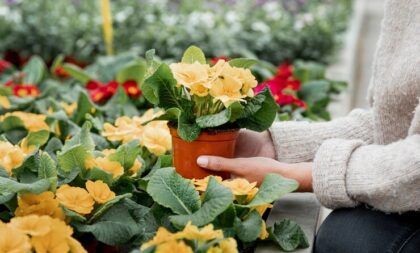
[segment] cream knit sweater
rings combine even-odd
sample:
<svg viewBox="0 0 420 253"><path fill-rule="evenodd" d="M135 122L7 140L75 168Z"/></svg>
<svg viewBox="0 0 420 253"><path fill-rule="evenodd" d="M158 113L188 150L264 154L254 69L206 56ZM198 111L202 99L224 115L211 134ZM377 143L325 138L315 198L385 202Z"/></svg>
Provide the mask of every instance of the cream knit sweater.
<svg viewBox="0 0 420 253"><path fill-rule="evenodd" d="M419 103L420 93L420 0L387 0L380 39L378 43L371 82L369 99L371 106L370 110L355 109L346 117L325 123L283 122L277 123L270 129L279 161L294 163L308 161L313 161L313 186L315 194L322 204L330 208L354 207L360 203L365 203L386 212L402 212L412 210L420 210L420 107Z"/></svg>

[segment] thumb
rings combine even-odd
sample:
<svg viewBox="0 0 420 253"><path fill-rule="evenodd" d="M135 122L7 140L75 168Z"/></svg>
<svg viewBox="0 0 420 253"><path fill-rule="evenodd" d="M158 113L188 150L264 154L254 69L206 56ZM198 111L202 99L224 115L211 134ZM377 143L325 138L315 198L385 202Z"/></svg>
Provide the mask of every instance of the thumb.
<svg viewBox="0 0 420 253"><path fill-rule="evenodd" d="M215 171L222 171L226 172L235 173L238 169L240 165L239 159L232 159L215 156L199 156L197 160L197 164L201 167L207 169Z"/></svg>

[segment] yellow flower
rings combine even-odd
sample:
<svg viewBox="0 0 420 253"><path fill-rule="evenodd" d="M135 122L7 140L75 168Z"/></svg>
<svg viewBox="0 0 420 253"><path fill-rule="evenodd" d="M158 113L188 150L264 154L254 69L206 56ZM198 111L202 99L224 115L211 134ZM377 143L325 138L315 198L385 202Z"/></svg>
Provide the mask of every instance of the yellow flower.
<svg viewBox="0 0 420 253"><path fill-rule="evenodd" d="M236 240L232 238L228 238L226 239L221 241L218 246L213 247L208 250L207 253L238 253L237 244Z"/></svg>
<svg viewBox="0 0 420 253"><path fill-rule="evenodd" d="M221 230L214 230L214 228L212 224L210 224L200 229L196 226L192 225L190 221L185 227L183 231L177 233L177 237L179 238L191 240L196 240L204 242L210 240L223 238L223 231Z"/></svg>
<svg viewBox="0 0 420 253"><path fill-rule="evenodd" d="M177 239L175 234L170 233L167 229L163 227L159 227L157 231L155 237L154 235L153 239L145 243L141 246L141 250L143 250L152 246L158 245L172 240L176 240Z"/></svg>
<svg viewBox="0 0 420 253"><path fill-rule="evenodd" d="M87 253L87 252L83 247L80 242L79 242L75 239L71 237L67 238L67 240L70 250L71 253Z"/></svg>
<svg viewBox="0 0 420 253"><path fill-rule="evenodd" d="M178 84L186 87L190 89L193 85L200 84L204 86L204 87L208 86L208 81L209 77L208 74L209 65L201 64L197 62L192 64L182 63L178 63L170 64L171 70Z"/></svg>
<svg viewBox="0 0 420 253"><path fill-rule="evenodd" d="M131 119L128 117L124 116L117 119L115 123L115 126L109 123L104 123L102 135L110 141L122 141L122 143L126 143L132 140L136 139L140 140L142 135L143 127L138 125Z"/></svg>
<svg viewBox="0 0 420 253"><path fill-rule="evenodd" d="M70 248L68 242L68 238L70 238L73 232L72 228L66 225L63 221L56 219L51 219L51 223L50 230L47 234L40 236L34 236L31 238L31 242L36 252L55 253L69 252Z"/></svg>
<svg viewBox="0 0 420 253"><path fill-rule="evenodd" d="M242 81L243 85L241 91L243 95L250 97L254 96L253 88L255 88L258 84L258 82L255 77L251 72L249 69L238 68L238 69L240 76L240 80Z"/></svg>
<svg viewBox="0 0 420 253"><path fill-rule="evenodd" d="M78 187L72 187L68 185L63 185L56 191L57 200L63 205L67 208L81 214L89 214L93 209L95 201L94 200L85 189Z"/></svg>
<svg viewBox="0 0 420 253"><path fill-rule="evenodd" d="M230 189L234 195L240 195L240 196L244 195L248 195L248 194L253 192L257 189L256 186L256 182L252 183L249 183L246 179L240 178L235 178L237 179L223 181L222 184L226 187Z"/></svg>
<svg viewBox="0 0 420 253"><path fill-rule="evenodd" d="M1 116L0 121L2 121L6 118L10 116L14 116L20 118L22 121L26 129L31 132L36 132L42 130L49 130L49 128L45 121L47 116L45 115L36 114L18 111L14 111L16 112L6 113L2 118Z"/></svg>
<svg viewBox="0 0 420 253"><path fill-rule="evenodd" d="M141 125L146 122L149 121L150 121L157 117L161 116L164 112L161 110L156 110L152 108L152 109L147 110L141 117L133 117L133 122L134 122L139 125ZM165 123L167 122L165 121L164 121Z"/></svg>
<svg viewBox="0 0 420 253"><path fill-rule="evenodd" d="M37 195L30 193L24 194L18 197L18 206L15 212L15 216L24 216L32 214L41 215L45 215L63 220L66 218L62 209L59 205L59 201L54 198L54 193L48 191Z"/></svg>
<svg viewBox="0 0 420 253"><path fill-rule="evenodd" d="M61 102L60 105L61 105L68 116L72 115L73 113L77 108L77 103L73 103L69 104L64 102Z"/></svg>
<svg viewBox="0 0 420 253"><path fill-rule="evenodd" d="M220 247L216 246L214 247L212 247L207 250L206 253L223 253L222 249Z"/></svg>
<svg viewBox="0 0 420 253"><path fill-rule="evenodd" d="M155 251L153 252L158 253L193 253L192 249L188 246L182 241L178 241L172 240L174 241L169 241L165 243L158 245Z"/></svg>
<svg viewBox="0 0 420 253"><path fill-rule="evenodd" d="M231 75L226 74L226 75L218 77L213 83L210 91L210 95L213 96L216 101L218 100L222 102L226 108L230 106L233 103L237 101L243 101L243 95L241 94L242 84L239 78L237 78Z"/></svg>
<svg viewBox="0 0 420 253"><path fill-rule="evenodd" d="M211 176L208 176L202 179L192 179L194 185L196 190L198 191L202 191L204 192L207 188L210 177ZM217 182L221 183L224 180L219 176L213 176Z"/></svg>
<svg viewBox="0 0 420 253"><path fill-rule="evenodd" d="M267 209L271 208L274 206L270 203L268 203L261 205L257 206L251 210L255 210L261 215L259 216L263 216L263 215Z"/></svg>
<svg viewBox="0 0 420 253"><path fill-rule="evenodd" d="M30 252L31 248L31 243L30 245L29 237L23 233L9 226L1 225L0 228L0 252L3 253L26 253Z"/></svg>
<svg viewBox="0 0 420 253"><path fill-rule="evenodd" d="M269 234L267 230L265 221L263 219L261 226L261 232L259 236L259 239L264 240L268 238L269 236Z"/></svg>
<svg viewBox="0 0 420 253"><path fill-rule="evenodd" d="M9 175L10 173L11 175L13 167L14 168L21 166L26 155L25 154L19 147L14 146L8 142L4 142L0 141L0 158L1 156L0 164L6 171Z"/></svg>
<svg viewBox="0 0 420 253"><path fill-rule="evenodd" d="M129 173L134 176L137 175L137 174L141 169L143 165L138 159L135 159L135 161L133 165L129 170Z"/></svg>
<svg viewBox="0 0 420 253"><path fill-rule="evenodd" d="M159 126L159 122L152 122L146 126L143 133L142 138L142 143L149 151L158 156L162 155L171 149L171 136L168 127L161 124L159 128ZM158 124L150 124L152 123L158 123Z"/></svg>
<svg viewBox="0 0 420 253"><path fill-rule="evenodd" d="M94 182L90 180L86 182L86 188L89 193L96 202L100 204L103 204L115 198L115 193L111 191L108 185L104 183L100 180L98 180Z"/></svg>
<svg viewBox="0 0 420 253"><path fill-rule="evenodd" d="M8 97L0 95L0 106L6 109L9 109L11 106L11 104L8 98Z"/></svg>
<svg viewBox="0 0 420 253"><path fill-rule="evenodd" d="M21 231L23 233L33 236L41 236L47 234L50 230L52 224L50 216L27 215L29 216L20 217L16 217L12 219L11 220L9 224L9 225L17 230Z"/></svg>
<svg viewBox="0 0 420 253"><path fill-rule="evenodd" d="M106 157L96 157L95 160L96 166L103 170L108 172L112 174L114 178L120 176L124 174L124 169L122 165L119 162L115 161L111 161Z"/></svg>

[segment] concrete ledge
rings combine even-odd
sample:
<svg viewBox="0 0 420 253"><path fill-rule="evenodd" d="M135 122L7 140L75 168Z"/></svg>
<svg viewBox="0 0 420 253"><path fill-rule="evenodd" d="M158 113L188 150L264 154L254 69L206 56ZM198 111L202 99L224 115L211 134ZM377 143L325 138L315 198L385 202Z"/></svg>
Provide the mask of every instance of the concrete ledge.
<svg viewBox="0 0 420 253"><path fill-rule="evenodd" d="M303 229L310 243L310 247L306 249L297 250L296 253L311 253L312 251L313 241L318 223L318 218L320 209L320 205L313 193L292 193L275 202L267 221L267 226L272 226L277 221L287 218L297 222ZM272 242L262 242L257 246L256 253L268 253L279 252L280 248Z"/></svg>

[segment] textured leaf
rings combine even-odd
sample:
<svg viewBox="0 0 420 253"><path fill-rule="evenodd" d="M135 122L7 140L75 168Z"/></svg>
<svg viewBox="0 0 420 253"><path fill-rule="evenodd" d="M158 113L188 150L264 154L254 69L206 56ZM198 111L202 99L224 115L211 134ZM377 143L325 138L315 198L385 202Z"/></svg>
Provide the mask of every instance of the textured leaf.
<svg viewBox="0 0 420 253"><path fill-rule="evenodd" d="M281 197L286 194L294 191L298 188L299 184L294 180L285 178L279 175L270 173L271 174L267 174L257 193L253 199L245 206L249 207L253 207L264 204L273 202Z"/></svg>
<svg viewBox="0 0 420 253"><path fill-rule="evenodd" d="M38 194L42 192L46 191L50 188L50 184L49 180L45 179L42 179L35 182L26 184L24 183L20 183L11 179L7 178L0 177L0 192L17 193L26 192L30 192Z"/></svg>
<svg viewBox="0 0 420 253"><path fill-rule="evenodd" d="M64 172L69 173L75 169L77 168L81 169L85 168L85 164L84 164L86 159L89 155L89 153L86 149L82 144L79 144L65 151L59 152L57 156L58 161L61 168Z"/></svg>
<svg viewBox="0 0 420 253"><path fill-rule="evenodd" d="M108 156L109 160L119 162L123 166L125 170L129 170L133 165L138 155L140 154L141 148L138 140L134 140L129 142L118 147L118 148L115 153L114 153Z"/></svg>
<svg viewBox="0 0 420 253"><path fill-rule="evenodd" d="M90 132L91 126L92 126L90 122L86 122L83 126L80 132L67 141L63 147L62 151L64 152L72 148L77 145L81 145L88 151L93 151L95 147L95 144L91 136Z"/></svg>
<svg viewBox="0 0 420 253"><path fill-rule="evenodd" d="M15 197L16 194L14 193L9 193L5 192L5 193L0 194L0 205L1 205L11 200Z"/></svg>
<svg viewBox="0 0 420 253"><path fill-rule="evenodd" d="M100 180L105 183L111 186L113 179L113 175L110 173L106 171L99 168L91 168L93 169L89 169L87 174L86 179L89 180L93 181Z"/></svg>
<svg viewBox="0 0 420 253"><path fill-rule="evenodd" d="M256 240L259 236L261 232L262 224L262 219L258 212L254 210L250 213L249 214L244 221L242 221L238 218L235 219L235 230L238 237L241 241L246 242L251 242Z"/></svg>
<svg viewBox="0 0 420 253"><path fill-rule="evenodd" d="M66 63L68 64L62 64L63 69L72 77L84 85L90 80L91 80L95 79L89 75L89 74L79 67L75 65Z"/></svg>
<svg viewBox="0 0 420 253"><path fill-rule="evenodd" d="M43 145L48 141L49 137L50 134L48 130L39 130L41 131L34 132L30 132L26 138L27 140L27 146L36 146L38 147Z"/></svg>
<svg viewBox="0 0 420 253"><path fill-rule="evenodd" d="M20 128L24 128L24 124L22 120L19 118L15 116L8 116L1 122L1 126L3 130L3 131L7 131L11 129Z"/></svg>
<svg viewBox="0 0 420 253"><path fill-rule="evenodd" d="M30 84L38 84L41 82L46 70L45 64L41 58L37 56L32 56L30 60L25 66L22 70L23 73L25 73L23 83Z"/></svg>
<svg viewBox="0 0 420 253"><path fill-rule="evenodd" d="M230 109L226 109L216 114L208 115L199 117L196 119L196 123L202 128L206 128L217 127L227 123L230 121L231 113Z"/></svg>
<svg viewBox="0 0 420 253"><path fill-rule="evenodd" d="M191 64L197 62L202 64L206 64L206 59L204 54L202 50L199 48L195 46L190 46L184 53L182 58L182 62L185 63L189 63Z"/></svg>
<svg viewBox="0 0 420 253"><path fill-rule="evenodd" d="M63 206L60 207L63 209L64 213L67 216L65 217L70 217L72 221L86 222L86 218L82 215L67 208Z"/></svg>
<svg viewBox="0 0 420 253"><path fill-rule="evenodd" d="M72 119L75 123L80 125L82 123L86 120L86 114L91 114L93 110L97 110L96 106L94 104L90 99L86 92L82 91L79 94L77 109L72 117Z"/></svg>
<svg viewBox="0 0 420 253"><path fill-rule="evenodd" d="M163 168L156 171L151 178L147 187L147 191L153 199L155 201L159 204L170 209L177 214L192 214L200 208L200 198L191 181L183 178L178 174L177 174L173 168Z"/></svg>
<svg viewBox="0 0 420 253"><path fill-rule="evenodd" d="M264 96L264 100L262 101L261 106L256 112L249 116L245 118L238 120L238 123L241 128L246 128L255 131L260 132L264 131L270 127L276 118L278 107L271 93L267 87L261 92L256 97Z"/></svg>
<svg viewBox="0 0 420 253"><path fill-rule="evenodd" d="M255 64L258 63L258 60L247 58L237 58L233 59L228 62L232 67L245 68L249 68Z"/></svg>
<svg viewBox="0 0 420 253"><path fill-rule="evenodd" d="M137 84L141 84L145 75L147 67L145 62L143 61L136 61L138 62L133 62L126 65L118 72L116 78L117 82L121 84L129 80L133 80L137 82Z"/></svg>
<svg viewBox="0 0 420 253"><path fill-rule="evenodd" d="M196 123L195 122L191 123L188 118L188 117L185 113L181 113L180 118L179 116L178 123L177 132L180 137L184 140L191 142L198 138L201 132L201 130L200 126Z"/></svg>
<svg viewBox="0 0 420 253"><path fill-rule="evenodd" d="M233 200L233 196L230 190L220 184L212 177L211 177L209 181L208 186L204 194L203 203L200 209L194 213L190 215L184 215L172 216L170 219L173 224L177 227L183 227L190 221L197 226L202 226L212 222L216 217L222 213L232 204Z"/></svg>
<svg viewBox="0 0 420 253"><path fill-rule="evenodd" d="M57 172L56 165L54 161L46 152L41 152L39 156L38 174L38 178L41 179L45 179L49 180L50 184L51 185L50 190L55 191L57 184Z"/></svg>
<svg viewBox="0 0 420 253"><path fill-rule="evenodd" d="M303 231L300 226L296 223L290 220L285 219L275 223L273 228L268 228L269 238L279 246L280 246L282 250L287 251L293 251L299 248L305 248L309 247L309 243Z"/></svg>
<svg viewBox="0 0 420 253"><path fill-rule="evenodd" d="M116 196L115 198L107 202L98 208L92 215L88 222L89 223L91 223L98 219L98 218L115 205L122 200L126 198L131 198L132 196L131 192L126 194L124 194Z"/></svg>

